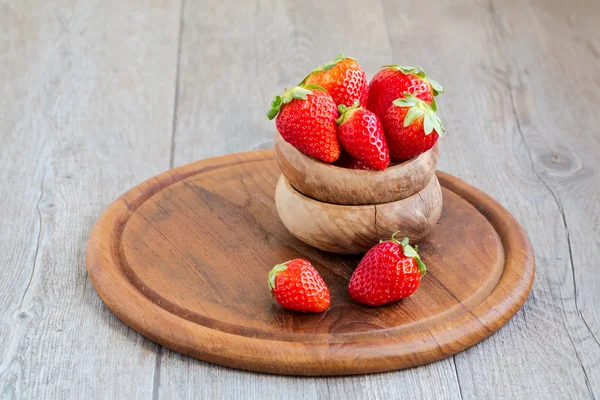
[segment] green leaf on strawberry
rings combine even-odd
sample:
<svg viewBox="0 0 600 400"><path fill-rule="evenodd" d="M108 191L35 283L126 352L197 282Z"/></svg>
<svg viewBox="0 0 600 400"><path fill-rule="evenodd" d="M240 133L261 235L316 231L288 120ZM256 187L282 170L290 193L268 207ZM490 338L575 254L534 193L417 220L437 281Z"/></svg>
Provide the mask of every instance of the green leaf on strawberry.
<svg viewBox="0 0 600 400"><path fill-rule="evenodd" d="M337 56L332 60L316 67L301 81L299 85L303 85L310 75L311 75L316 72L324 71L328 71L336 65L341 61L345 59L349 59L354 60L354 58L344 56L343 52L339 52Z"/></svg>
<svg viewBox="0 0 600 400"><path fill-rule="evenodd" d="M422 117L424 118L423 122L424 132L427 135L431 134L434 130L441 136L445 130L442 123L432 106L416 97L408 93L405 93L403 98L399 98L393 101L393 105L400 107L408 107L410 108L406 115L403 123L405 128L406 127L410 126L417 118Z"/></svg>
<svg viewBox="0 0 600 400"><path fill-rule="evenodd" d="M407 237L403 238L401 242L397 242L399 241L394 236L399 232L397 232L392 235L392 241L398 243L402 246L404 255L407 257L414 258L420 271L423 276L426 272L426 267L419 255L416 249L409 245L409 240Z"/></svg>
<svg viewBox="0 0 600 400"><path fill-rule="evenodd" d="M310 84L309 85L299 86L289 89L284 92L282 96L277 95L271 102L271 106L267 113L268 120L271 120L276 117L281 109L282 105L290 102L294 99L306 100L308 95L312 93L312 90L318 90L327 91L322 87L318 85Z"/></svg>
<svg viewBox="0 0 600 400"><path fill-rule="evenodd" d="M434 95L435 96L436 96L441 93L443 93L445 92L445 88L439 83L436 81L430 78L426 77L425 80L427 80L430 84L432 88Z"/></svg>
<svg viewBox="0 0 600 400"><path fill-rule="evenodd" d="M334 66L339 62L346 58L343 53L344 52L339 52L337 56L332 60L324 64L317 67L313 72L316 71L326 71L330 69Z"/></svg>
<svg viewBox="0 0 600 400"><path fill-rule="evenodd" d="M276 265L269 273L268 276L269 289L272 291L275 287L275 279L278 273L285 271L288 268L287 265L289 261L286 262L281 264Z"/></svg>
<svg viewBox="0 0 600 400"><path fill-rule="evenodd" d="M347 107L343 104L338 105L338 110L340 114L340 116L336 121L339 126L342 123L347 119L351 112L359 107L359 101L358 99L354 101L354 102L351 107Z"/></svg>
<svg viewBox="0 0 600 400"><path fill-rule="evenodd" d="M382 66L382 68L390 68L398 70L405 74L413 74L422 77L423 79L426 75L421 67L419 66L414 67L410 66L401 66L397 64L390 64Z"/></svg>
<svg viewBox="0 0 600 400"><path fill-rule="evenodd" d="M411 105L409 111L408 111L404 121L404 127L406 127L412 124L416 118L423 115L423 111L418 108Z"/></svg>
<svg viewBox="0 0 600 400"><path fill-rule="evenodd" d="M279 113L282 104L282 100L281 96L277 95L272 101L271 104L271 108L268 110L267 115L268 119L271 120Z"/></svg>
<svg viewBox="0 0 600 400"><path fill-rule="evenodd" d="M300 87L312 90L319 90L327 92L327 90L321 86L320 86L316 84L305 84Z"/></svg>

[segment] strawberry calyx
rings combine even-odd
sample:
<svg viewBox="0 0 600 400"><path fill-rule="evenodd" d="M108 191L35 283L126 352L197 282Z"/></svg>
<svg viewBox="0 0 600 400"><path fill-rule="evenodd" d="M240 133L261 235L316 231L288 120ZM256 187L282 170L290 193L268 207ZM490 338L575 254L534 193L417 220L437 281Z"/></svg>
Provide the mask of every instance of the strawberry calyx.
<svg viewBox="0 0 600 400"><path fill-rule="evenodd" d="M395 236L400 232L396 232L392 235L391 240L386 242L392 242L398 244L403 248L403 252L406 257L413 258L416 262L420 272L423 277L427 272L426 266L421 259L418 253L418 247L409 245L409 239L405 236L400 242Z"/></svg>
<svg viewBox="0 0 600 400"><path fill-rule="evenodd" d="M427 135L431 134L434 129L440 137L445 130L440 119L431 105L409 93L405 92L403 98L399 98L393 101L393 105L400 107L410 107L403 122L404 127L408 127L418 118L422 116L424 118L423 123L424 132Z"/></svg>
<svg viewBox="0 0 600 400"><path fill-rule="evenodd" d="M291 261L287 261L287 262L280 264L275 265L271 270L268 275L268 280L269 288L271 292L274 290L275 286L275 282L276 276L280 273L288 269L287 264Z"/></svg>
<svg viewBox="0 0 600 400"><path fill-rule="evenodd" d="M359 108L359 101L357 98L350 107L348 107L343 104L338 105L338 110L340 114L340 116L336 121L337 124L340 125L344 122L351 116L353 112Z"/></svg>
<svg viewBox="0 0 600 400"><path fill-rule="evenodd" d="M354 60L354 58L344 56L343 52L341 50L336 57L332 60L326 63L315 68L312 72L322 71L326 71L330 69L336 65L336 64L345 59L349 59Z"/></svg>
<svg viewBox="0 0 600 400"><path fill-rule="evenodd" d="M277 95L271 102L271 108L268 110L267 115L268 119L271 120L277 116L280 111L282 106L290 102L294 99L306 100L308 95L312 93L312 90L321 90L326 91L324 88L318 85L310 84L305 85L301 85L285 90L281 96Z"/></svg>
<svg viewBox="0 0 600 400"><path fill-rule="evenodd" d="M336 65L341 61L345 59L347 59L356 60L353 58L344 56L343 52L339 52L337 56L332 60L328 62L318 66L314 69L301 81L300 85L304 84L305 81L314 73L318 72L327 71L334 67Z"/></svg>

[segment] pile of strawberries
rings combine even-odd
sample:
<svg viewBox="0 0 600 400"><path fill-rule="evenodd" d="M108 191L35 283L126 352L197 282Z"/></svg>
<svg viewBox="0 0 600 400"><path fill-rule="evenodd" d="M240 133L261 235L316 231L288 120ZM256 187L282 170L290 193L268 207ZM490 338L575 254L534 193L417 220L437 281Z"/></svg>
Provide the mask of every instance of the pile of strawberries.
<svg viewBox="0 0 600 400"><path fill-rule="evenodd" d="M394 64L383 66L368 84L365 73L356 60L340 53L335 59L314 69L299 85L287 90L280 96L275 97L267 114L269 119L276 118L276 126L283 139L304 153L325 162L348 168L382 170L388 167L391 161L401 162L417 156L433 147L444 130L442 123L436 114L435 96L444 91L441 85L428 77L420 67L407 67Z"/></svg>
<svg viewBox="0 0 600 400"><path fill-rule="evenodd" d="M356 60L340 53L335 59L314 69L296 86L275 97L267 114L269 119L276 118L276 126L282 138L300 151L321 161L352 169L383 170L389 166L391 161L402 162L417 156L433 147L444 130L442 123L436 114L435 96L445 91L441 85L428 77L420 67L408 67L396 65L385 65L368 84L365 73ZM418 289L426 268L415 248L409 245L407 237L400 241L393 235L391 239L380 243L367 252L352 275L348 288L350 296L359 303L371 306L378 306L410 296ZM326 284L315 268L307 260L295 259L274 267L269 274L269 286L273 296L285 309L308 312L322 312L330 306L330 294Z"/></svg>
<svg viewBox="0 0 600 400"><path fill-rule="evenodd" d="M391 239L380 243L367 252L355 270L349 282L348 290L352 299L359 303L371 306L378 306L407 297L414 293L420 285L421 277L426 273L426 267L418 254L416 249L409 245L407 237L400 241L393 235ZM296 259L275 266L269 273L268 280L272 295L284 308L296 311L309 312L321 312L327 310L330 305L330 293L326 284L315 268L308 261L301 259Z"/></svg>

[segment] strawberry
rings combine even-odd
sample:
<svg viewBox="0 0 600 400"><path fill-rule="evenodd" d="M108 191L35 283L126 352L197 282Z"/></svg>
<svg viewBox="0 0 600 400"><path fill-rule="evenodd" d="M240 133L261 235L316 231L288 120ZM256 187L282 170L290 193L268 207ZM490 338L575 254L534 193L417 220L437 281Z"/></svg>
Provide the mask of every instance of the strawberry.
<svg viewBox="0 0 600 400"><path fill-rule="evenodd" d="M368 94L368 83L365 72L363 70L354 58L346 57L340 52L335 59L314 69L301 83L314 84L324 87L331 95L337 105L342 104L349 107L358 99L360 105L364 107L366 105Z"/></svg>
<svg viewBox="0 0 600 400"><path fill-rule="evenodd" d="M397 161L402 161L410 159L432 148L444 130L442 123L431 106L424 101L408 94L403 98L396 99L384 115L382 122L385 131L391 159Z"/></svg>
<svg viewBox="0 0 600 400"><path fill-rule="evenodd" d="M356 159L351 156L346 152L342 152L339 159L336 161L335 165L339 167L344 168L360 170L371 170L371 168L362 161Z"/></svg>
<svg viewBox="0 0 600 400"><path fill-rule="evenodd" d="M381 123L374 113L364 108L358 107L359 103L357 99L351 107L347 107L342 104L337 106L341 114L337 121L339 125L338 136L343 149L354 158L361 161L372 169L379 170L383 170L389 165L390 161L389 153L384 132Z"/></svg>
<svg viewBox="0 0 600 400"><path fill-rule="evenodd" d="M418 289L422 277L426 271L426 266L421 260L416 250L408 244L408 238L404 238L401 242L395 239L395 233L389 241L384 241L370 249L365 255L353 273L349 285L349 293L352 299L359 303L371 306L378 306L410 296Z"/></svg>
<svg viewBox="0 0 600 400"><path fill-rule="evenodd" d="M286 90L282 96L275 96L267 115L271 120L277 116L276 126L283 139L304 153L325 162L332 163L339 158L341 150L337 135L337 126L336 121L338 114L335 102L327 91L316 85L305 85Z"/></svg>
<svg viewBox="0 0 600 400"><path fill-rule="evenodd" d="M375 74L369 85L369 96L367 104L367 108L373 112L382 120L384 114L391 105L392 101L403 96L407 92L432 105L433 110L437 109L434 97L444 92L444 88L437 82L427 77L424 71L419 67L406 67L393 64L384 66L381 70Z"/></svg>
<svg viewBox="0 0 600 400"><path fill-rule="evenodd" d="M330 305L330 295L329 290L325 283L317 271L310 262L302 259L294 259L277 265L269 272L268 279L270 289L273 296L281 306L290 310L308 312L321 312L326 310Z"/></svg>

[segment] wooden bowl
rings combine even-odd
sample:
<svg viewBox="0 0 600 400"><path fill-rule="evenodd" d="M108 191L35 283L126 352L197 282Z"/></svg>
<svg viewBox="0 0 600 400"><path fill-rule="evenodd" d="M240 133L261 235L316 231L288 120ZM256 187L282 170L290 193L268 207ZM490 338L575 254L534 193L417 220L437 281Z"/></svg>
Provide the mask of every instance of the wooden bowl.
<svg viewBox="0 0 600 400"><path fill-rule="evenodd" d="M418 193L404 199L388 203L373 205L347 206L325 203L310 198L297 191L282 174L276 188L276 207L282 222L291 233L306 244L328 252L344 254L359 254L365 252L382 239L390 238L394 232L400 232L399 237L408 237L412 244L425 237L440 217L442 206L442 195L440 185L435 173L424 188Z"/></svg>
<svg viewBox="0 0 600 400"><path fill-rule="evenodd" d="M307 197L327 203L346 205L367 205L387 203L407 198L422 190L430 181L435 171L438 159L438 145L417 157L402 163L391 166L382 171L355 170L339 167L319 161L300 152L287 142L277 133L275 140L275 155L280 169L291 185Z"/></svg>

